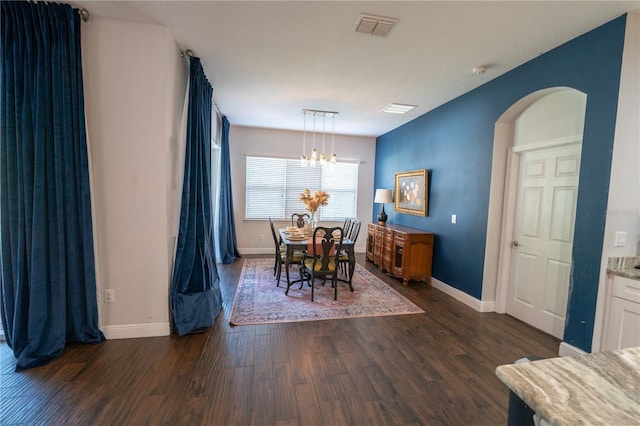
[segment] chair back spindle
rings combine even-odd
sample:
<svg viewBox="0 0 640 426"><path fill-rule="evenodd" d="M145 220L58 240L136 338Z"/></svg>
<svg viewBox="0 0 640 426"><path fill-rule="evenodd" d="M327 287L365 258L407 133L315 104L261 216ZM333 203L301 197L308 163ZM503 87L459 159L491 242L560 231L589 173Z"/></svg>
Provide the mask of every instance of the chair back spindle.
<svg viewBox="0 0 640 426"><path fill-rule="evenodd" d="M355 243L358 237L361 226L361 221L357 220L354 220L350 231L348 235L348 239Z"/></svg>

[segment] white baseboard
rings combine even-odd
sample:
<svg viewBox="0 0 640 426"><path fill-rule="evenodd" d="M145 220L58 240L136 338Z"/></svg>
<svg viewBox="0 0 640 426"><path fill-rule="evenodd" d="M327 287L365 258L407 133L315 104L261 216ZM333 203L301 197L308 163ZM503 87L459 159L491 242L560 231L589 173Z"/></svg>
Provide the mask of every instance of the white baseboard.
<svg viewBox="0 0 640 426"><path fill-rule="evenodd" d="M170 327L169 323L151 323L149 324L130 324L126 325L104 326L101 327L102 332L108 340L113 339L123 339L132 338L151 337L166 336L170 335Z"/></svg>
<svg viewBox="0 0 640 426"><path fill-rule="evenodd" d="M431 280L431 285L435 288L445 293L475 310L479 312L495 312L495 301L482 301L475 298L447 284L432 277Z"/></svg>
<svg viewBox="0 0 640 426"><path fill-rule="evenodd" d="M559 348L559 353L558 351L559 356L573 356L577 355L586 354L587 352L577 347L571 345L563 341L563 342L560 343Z"/></svg>
<svg viewBox="0 0 640 426"><path fill-rule="evenodd" d="M274 255L275 250L272 246L271 248L239 248L238 251L239 251L241 255L258 255L267 254Z"/></svg>
<svg viewBox="0 0 640 426"><path fill-rule="evenodd" d="M274 248L238 248L239 252L243 255L273 255L274 253ZM365 249L358 247L356 247L355 252L358 253L365 253Z"/></svg>

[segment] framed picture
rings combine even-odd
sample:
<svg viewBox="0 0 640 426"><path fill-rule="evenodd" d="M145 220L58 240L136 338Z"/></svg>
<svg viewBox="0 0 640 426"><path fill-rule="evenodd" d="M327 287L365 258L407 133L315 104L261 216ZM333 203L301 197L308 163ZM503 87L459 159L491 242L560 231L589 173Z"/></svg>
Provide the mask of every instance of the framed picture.
<svg viewBox="0 0 640 426"><path fill-rule="evenodd" d="M426 169L405 172L400 172L395 174L394 206L397 212L421 216L427 216L428 208L428 173Z"/></svg>

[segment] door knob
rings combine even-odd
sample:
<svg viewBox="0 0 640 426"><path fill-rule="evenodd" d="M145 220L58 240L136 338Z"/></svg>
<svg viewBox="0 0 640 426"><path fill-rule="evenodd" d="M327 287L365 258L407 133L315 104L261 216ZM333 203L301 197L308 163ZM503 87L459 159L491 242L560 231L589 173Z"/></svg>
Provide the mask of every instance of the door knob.
<svg viewBox="0 0 640 426"><path fill-rule="evenodd" d="M514 247L518 247L520 246L519 242L514 240L513 242L512 240L511 246Z"/></svg>

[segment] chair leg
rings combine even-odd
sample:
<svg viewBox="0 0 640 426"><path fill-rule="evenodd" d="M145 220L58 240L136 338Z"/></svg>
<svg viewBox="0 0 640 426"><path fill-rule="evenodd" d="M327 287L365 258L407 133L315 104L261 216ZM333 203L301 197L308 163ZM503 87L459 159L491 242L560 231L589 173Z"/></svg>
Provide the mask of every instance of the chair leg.
<svg viewBox="0 0 640 426"><path fill-rule="evenodd" d="M299 289L302 289L304 286L306 274L304 267L303 268L302 264L299 264L298 272L300 279L300 285Z"/></svg>
<svg viewBox="0 0 640 426"><path fill-rule="evenodd" d="M355 260L353 260L349 262L348 284L349 284L350 291L353 292L354 290L352 284L352 280L355 270Z"/></svg>
<svg viewBox="0 0 640 426"><path fill-rule="evenodd" d="M276 262L278 263L277 267L276 276L277 283L277 287L279 287L281 275L282 269L282 263L280 262Z"/></svg>
<svg viewBox="0 0 640 426"><path fill-rule="evenodd" d="M289 268L285 261L285 269L287 285L285 292L285 295L288 295L288 293L291 283L290 281Z"/></svg>
<svg viewBox="0 0 640 426"><path fill-rule="evenodd" d="M313 303L314 299L314 277L315 279L313 272L311 274L310 281L311 279L310 285L311 283L311 300Z"/></svg>
<svg viewBox="0 0 640 426"><path fill-rule="evenodd" d="M338 290L337 277L337 271L333 271L335 272L332 278L332 280L334 288L334 300L338 301L337 300L337 294Z"/></svg>

